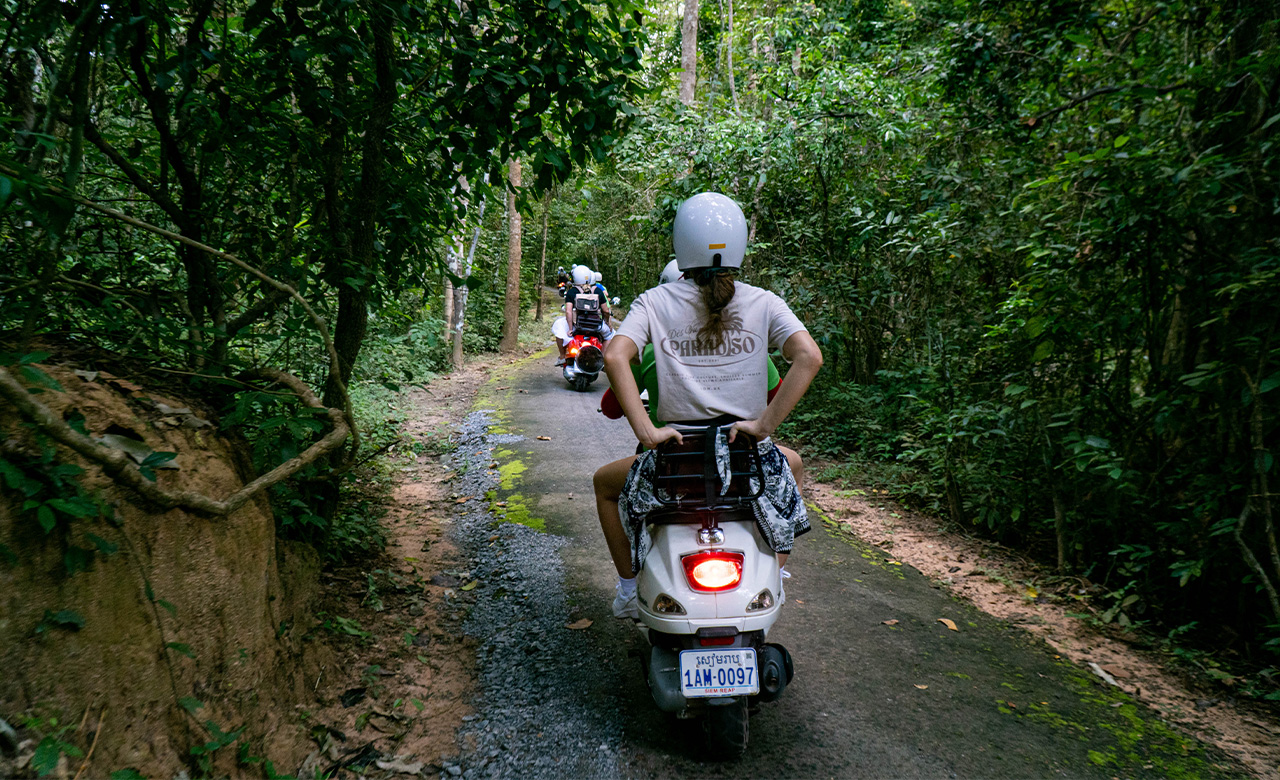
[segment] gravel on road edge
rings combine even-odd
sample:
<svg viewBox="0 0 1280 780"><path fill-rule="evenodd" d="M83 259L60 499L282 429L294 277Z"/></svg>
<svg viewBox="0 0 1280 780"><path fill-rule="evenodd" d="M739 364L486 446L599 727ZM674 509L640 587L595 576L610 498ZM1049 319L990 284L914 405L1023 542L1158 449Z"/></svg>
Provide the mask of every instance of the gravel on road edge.
<svg viewBox="0 0 1280 780"><path fill-rule="evenodd" d="M490 409L469 413L461 425L451 463L459 475L453 482L458 494L475 498L457 505L451 535L469 566L475 589L455 596L471 603L463 630L478 641L476 713L467 717L458 737L463 752L443 763L442 778L520 777L524 778L613 777L622 774L620 758L623 724L621 714L591 706L590 681L607 676L605 660L591 650L585 632L569 629L571 604L565 589L565 569L559 554L567 539L515 523L498 523L482 497L499 488L499 475L490 468L495 447L523 440L523 436L489 433L492 422Z"/></svg>

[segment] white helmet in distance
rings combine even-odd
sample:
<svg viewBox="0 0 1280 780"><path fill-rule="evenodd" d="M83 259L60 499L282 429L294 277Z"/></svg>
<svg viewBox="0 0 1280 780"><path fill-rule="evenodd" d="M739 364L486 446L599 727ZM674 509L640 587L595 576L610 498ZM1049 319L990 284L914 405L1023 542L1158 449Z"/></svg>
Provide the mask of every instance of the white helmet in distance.
<svg viewBox="0 0 1280 780"><path fill-rule="evenodd" d="M682 278L682 273L678 265L678 260L672 260L664 267L659 277L659 284L665 284L676 281Z"/></svg>
<svg viewBox="0 0 1280 780"><path fill-rule="evenodd" d="M704 192L685 200L678 209L673 225L673 242L678 268L682 271L705 268L740 268L745 254L747 239L747 225L742 211L736 202L721 193Z"/></svg>
<svg viewBox="0 0 1280 780"><path fill-rule="evenodd" d="M584 285L590 283L593 275L590 269L583 265L577 265L572 270L572 274L573 282L578 285Z"/></svg>
<svg viewBox="0 0 1280 780"><path fill-rule="evenodd" d="M593 273L593 282L597 283L601 283L603 279L602 273L597 271Z"/></svg>

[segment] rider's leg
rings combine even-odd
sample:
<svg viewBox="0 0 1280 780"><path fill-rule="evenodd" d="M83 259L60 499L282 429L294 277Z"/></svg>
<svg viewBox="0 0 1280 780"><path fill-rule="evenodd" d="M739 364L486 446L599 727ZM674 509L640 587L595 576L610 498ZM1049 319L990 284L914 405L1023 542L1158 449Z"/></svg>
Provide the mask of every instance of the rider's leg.
<svg viewBox="0 0 1280 780"><path fill-rule="evenodd" d="M631 562L630 540L622 525L618 502L629 471L636 457L632 456L605 465L596 471L593 479L597 508L601 525L611 557L619 576L626 579L634 577Z"/></svg>
<svg viewBox="0 0 1280 780"><path fill-rule="evenodd" d="M804 468L803 461L797 452L789 448L778 445L776 445L786 458L790 469L796 482L798 489L802 490L804 479Z"/></svg>
<svg viewBox="0 0 1280 780"><path fill-rule="evenodd" d="M802 490L804 478L804 467L802 459L797 452L789 448L778 445L776 445L786 458L790 469L796 482L797 490ZM788 554L778 554L779 567L786 566Z"/></svg>

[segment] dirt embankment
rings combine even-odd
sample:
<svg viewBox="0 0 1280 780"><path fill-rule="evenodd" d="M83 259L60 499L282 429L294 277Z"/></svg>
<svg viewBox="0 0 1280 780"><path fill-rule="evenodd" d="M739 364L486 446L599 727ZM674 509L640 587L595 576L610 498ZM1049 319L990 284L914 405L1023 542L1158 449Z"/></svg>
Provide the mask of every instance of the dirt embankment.
<svg viewBox="0 0 1280 780"><path fill-rule="evenodd" d="M270 757L279 771L292 771L313 746L287 703L303 701L308 691L304 671L324 665L326 648L305 640L320 563L311 548L279 541L269 501L262 494L227 517L206 517L179 510L159 511L112 483L98 469L39 435L8 404L0 406L0 455L5 461L0 509L0 717L18 729L0 743L0 776L27 776L51 765L63 776L103 777L130 768L147 777L170 777L179 772L239 775L259 757ZM92 436L114 435L152 452L177 454L166 467L154 469L160 487L195 491L220 500L254 476L243 443L220 435L210 413L183 399L166 398L110 374L40 366L62 389L38 388L37 398L57 415Z"/></svg>

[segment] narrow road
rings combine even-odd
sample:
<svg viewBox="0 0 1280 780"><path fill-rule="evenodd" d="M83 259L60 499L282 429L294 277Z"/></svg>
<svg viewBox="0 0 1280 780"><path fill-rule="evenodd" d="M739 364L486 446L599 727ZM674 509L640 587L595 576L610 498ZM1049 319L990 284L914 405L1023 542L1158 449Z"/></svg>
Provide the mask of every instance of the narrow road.
<svg viewBox="0 0 1280 780"><path fill-rule="evenodd" d="M813 511L813 532L799 539L789 565L788 604L770 639L788 646L796 661L796 678L780 701L764 705L751 719L749 752L738 765L703 762L694 726L662 715L651 702L637 659L646 648L635 629L609 615L614 575L598 528L590 479L596 466L633 452L634 440L625 421L609 421L596 411L605 378L585 394L570 391L546 352L499 373L482 392L476 407L492 409L499 443L491 448L505 483L496 490L496 501L511 500L527 509L526 526L545 522L545 534L558 538L566 614L551 616L538 630L539 680L562 679L559 689L572 688L577 732L612 758L589 766L565 758L563 745L546 744L540 776L708 777L1079 778L1244 776L1233 763L1162 724L1150 712L1090 674L1056 657L1046 645L954 598L916 572L842 532ZM500 682L482 684L477 717L487 724L511 715L488 710L514 678L509 670ZM502 776L497 763L478 763L475 752L465 752L451 771L473 776ZM585 631L559 627L583 617L594 622ZM532 730L560 716L544 708ZM524 609L547 609L546 602L531 598ZM537 753L545 748L521 742L519 750Z"/></svg>

